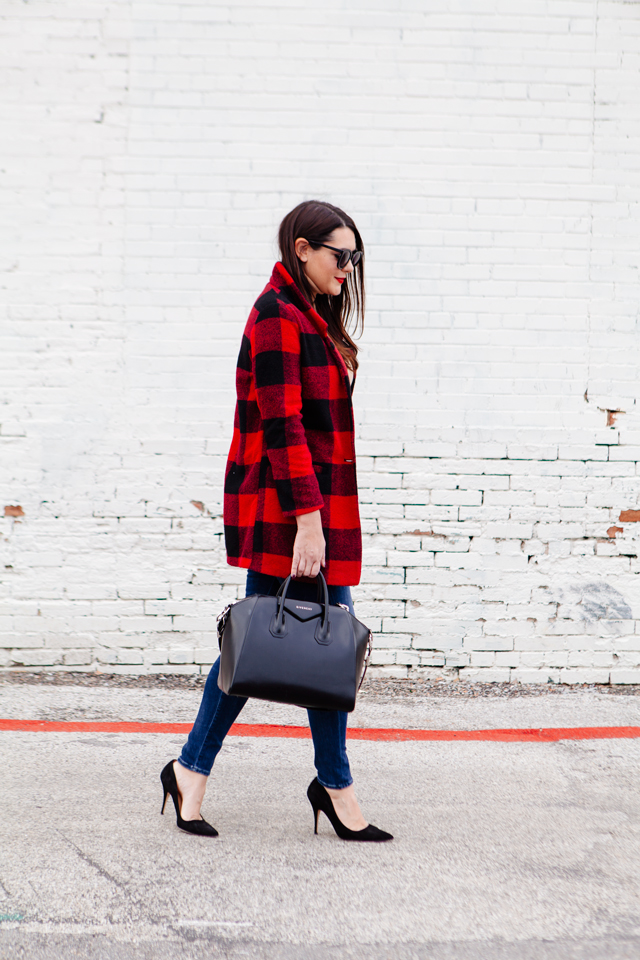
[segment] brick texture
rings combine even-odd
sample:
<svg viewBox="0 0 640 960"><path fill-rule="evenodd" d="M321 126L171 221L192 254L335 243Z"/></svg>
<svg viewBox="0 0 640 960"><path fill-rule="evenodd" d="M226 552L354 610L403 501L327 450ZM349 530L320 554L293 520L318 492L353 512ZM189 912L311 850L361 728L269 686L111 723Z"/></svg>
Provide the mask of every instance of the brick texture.
<svg viewBox="0 0 640 960"><path fill-rule="evenodd" d="M354 593L359 615L375 629L374 673L528 682L640 682L639 495L640 428L637 224L640 195L640 117L637 104L640 4L612 0L387 2L326 0L322 3L98 0L94 3L6 0L0 13L0 92L4 140L0 179L0 491L0 668L205 672L216 655L215 617L224 603L241 595L243 574L224 562L221 520L222 471L231 435L235 360L245 319L275 260L275 234L280 217L304 196L331 199L353 214L366 242L369 304L355 400L365 552L364 580Z"/></svg>

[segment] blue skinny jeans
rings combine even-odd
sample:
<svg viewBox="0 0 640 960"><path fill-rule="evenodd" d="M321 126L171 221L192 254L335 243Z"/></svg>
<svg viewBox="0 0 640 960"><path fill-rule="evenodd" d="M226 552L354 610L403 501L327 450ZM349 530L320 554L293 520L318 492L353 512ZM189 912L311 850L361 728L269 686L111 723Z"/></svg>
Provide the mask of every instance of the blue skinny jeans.
<svg viewBox="0 0 640 960"><path fill-rule="evenodd" d="M208 675L196 721L178 760L185 768L208 776L230 728L244 707L247 698L226 695L218 688L219 657ZM353 782L346 750L347 713L341 711L308 709L308 715L315 751L315 765L319 782L326 787L336 789L346 788ZM275 595L283 579L248 570L245 595ZM300 600L316 600L316 584L292 581L287 595ZM343 603L354 613L350 587L329 585L329 599L332 604Z"/></svg>

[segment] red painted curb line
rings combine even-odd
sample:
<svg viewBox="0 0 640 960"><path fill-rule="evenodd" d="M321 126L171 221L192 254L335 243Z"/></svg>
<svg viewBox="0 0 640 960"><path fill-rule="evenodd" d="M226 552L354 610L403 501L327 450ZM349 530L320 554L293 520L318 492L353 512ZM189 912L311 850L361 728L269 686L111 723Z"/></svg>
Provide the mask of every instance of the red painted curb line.
<svg viewBox="0 0 640 960"><path fill-rule="evenodd" d="M347 738L380 742L401 741L477 741L512 742L550 742L569 740L640 738L640 727L594 727L468 730L439 730L384 728L363 728L353 727L347 729ZM175 733L188 734L192 727L192 723L163 723L128 721L52 721L0 719L0 731L63 732L155 733ZM229 733L233 736L285 738L311 738L310 729L302 726L234 724Z"/></svg>

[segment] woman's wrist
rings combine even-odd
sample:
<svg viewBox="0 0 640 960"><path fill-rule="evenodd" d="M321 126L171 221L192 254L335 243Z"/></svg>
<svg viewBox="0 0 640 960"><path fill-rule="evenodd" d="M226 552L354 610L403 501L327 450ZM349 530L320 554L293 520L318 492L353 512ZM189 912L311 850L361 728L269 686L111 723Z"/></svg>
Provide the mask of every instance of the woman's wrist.
<svg viewBox="0 0 640 960"><path fill-rule="evenodd" d="M319 509L308 513L297 515L295 517L298 529L313 529L317 527L321 528L321 514Z"/></svg>
<svg viewBox="0 0 640 960"><path fill-rule="evenodd" d="M322 528L320 510L316 510L309 513L296 516L298 526L294 544L291 573L293 577L300 576L314 577L325 563L325 552L326 546Z"/></svg>

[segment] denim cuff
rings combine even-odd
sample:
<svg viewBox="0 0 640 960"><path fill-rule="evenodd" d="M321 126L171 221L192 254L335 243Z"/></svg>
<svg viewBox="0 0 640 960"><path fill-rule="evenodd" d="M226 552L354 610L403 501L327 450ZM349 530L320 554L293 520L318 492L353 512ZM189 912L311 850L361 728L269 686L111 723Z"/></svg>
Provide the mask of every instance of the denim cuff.
<svg viewBox="0 0 640 960"><path fill-rule="evenodd" d="M177 761L181 765L192 772L196 772L204 775L208 777L210 775L210 771L205 770L193 765L185 762L180 756Z"/></svg>
<svg viewBox="0 0 640 960"><path fill-rule="evenodd" d="M324 782L318 774L317 780L323 787L331 789L340 790L347 788L353 784L353 780L351 777L346 781L337 784Z"/></svg>

